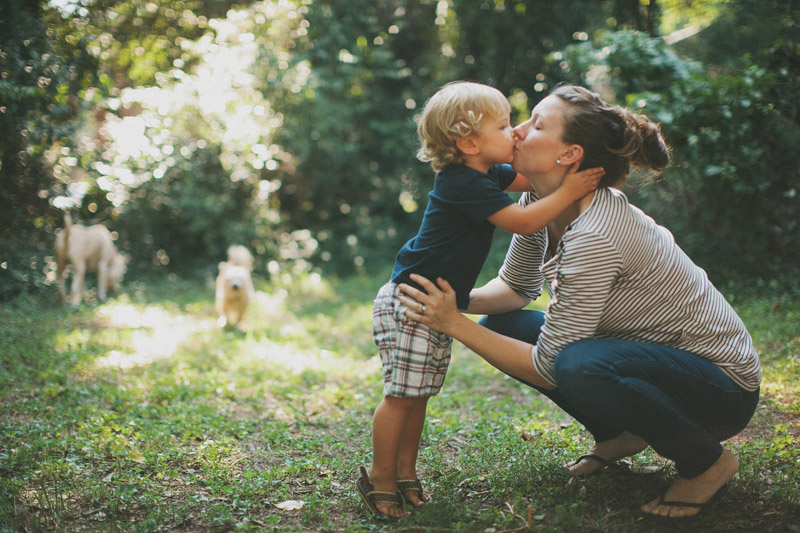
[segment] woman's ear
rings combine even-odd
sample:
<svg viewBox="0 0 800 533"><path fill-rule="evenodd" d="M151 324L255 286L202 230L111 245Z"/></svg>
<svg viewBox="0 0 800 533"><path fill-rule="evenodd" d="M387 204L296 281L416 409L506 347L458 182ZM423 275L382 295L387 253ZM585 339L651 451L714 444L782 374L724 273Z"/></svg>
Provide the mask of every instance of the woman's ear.
<svg viewBox="0 0 800 533"><path fill-rule="evenodd" d="M584 153L583 147L577 144L574 144L569 146L567 150L563 152L559 158L560 164L566 165L568 166L580 161L583 159Z"/></svg>
<svg viewBox="0 0 800 533"><path fill-rule="evenodd" d="M475 141L472 135L469 135L465 137L459 137L456 141L456 145L459 151L466 155L477 155L480 151L478 144Z"/></svg>

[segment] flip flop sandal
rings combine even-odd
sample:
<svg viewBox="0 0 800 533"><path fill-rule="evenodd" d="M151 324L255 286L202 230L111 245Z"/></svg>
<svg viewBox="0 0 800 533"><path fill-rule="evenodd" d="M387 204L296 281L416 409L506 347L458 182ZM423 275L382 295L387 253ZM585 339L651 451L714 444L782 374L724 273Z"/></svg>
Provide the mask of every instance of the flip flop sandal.
<svg viewBox="0 0 800 533"><path fill-rule="evenodd" d="M426 504L432 501L432 498L429 493L427 501L423 499L424 491L421 481L418 479L414 479L412 480L398 480L397 485L404 498L407 491L414 491L418 492L419 500Z"/></svg>
<svg viewBox="0 0 800 533"><path fill-rule="evenodd" d="M697 517L713 508L728 490L728 485L726 482L706 503L699 503L679 501L674 501L664 500L666 491L659 496L657 505L678 508L695 508L699 511L692 515L676 517L658 515L647 512L642 512L646 517L669 523L673 523L683 522L696 519Z"/></svg>
<svg viewBox="0 0 800 533"><path fill-rule="evenodd" d="M386 516L394 518L380 511L375 504L379 503L390 503L395 505L399 508L403 508L404 500L400 492L376 491L365 468L361 465L360 470L360 476L356 482L357 491L368 508L377 516Z"/></svg>
<svg viewBox="0 0 800 533"><path fill-rule="evenodd" d="M587 459L593 460L601 464L602 467L618 472L631 473L639 475L645 475L657 473L661 471L662 467L654 465L643 466L633 465L623 461L612 462L594 454L586 454L581 456L568 466L573 466L579 464L582 460Z"/></svg>

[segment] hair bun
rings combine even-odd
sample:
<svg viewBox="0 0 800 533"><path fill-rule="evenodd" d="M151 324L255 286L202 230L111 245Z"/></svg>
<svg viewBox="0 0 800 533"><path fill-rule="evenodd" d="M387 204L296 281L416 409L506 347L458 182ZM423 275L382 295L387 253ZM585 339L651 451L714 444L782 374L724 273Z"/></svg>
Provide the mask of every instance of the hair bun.
<svg viewBox="0 0 800 533"><path fill-rule="evenodd" d="M643 114L635 113L625 108L618 107L617 110L625 121L627 127L624 138L624 146L616 153L630 158L631 163L637 167L651 168L659 172L665 169L669 163L669 150L661 132L660 125L653 121Z"/></svg>

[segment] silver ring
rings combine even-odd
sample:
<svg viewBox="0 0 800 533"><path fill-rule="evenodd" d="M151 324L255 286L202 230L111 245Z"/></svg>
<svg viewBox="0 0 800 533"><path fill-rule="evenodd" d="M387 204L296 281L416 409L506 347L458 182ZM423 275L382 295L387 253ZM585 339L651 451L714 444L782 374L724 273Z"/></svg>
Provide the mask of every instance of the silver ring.
<svg viewBox="0 0 800 533"><path fill-rule="evenodd" d="M422 304L421 313L423 315L425 314L426 308L425 304Z"/></svg>

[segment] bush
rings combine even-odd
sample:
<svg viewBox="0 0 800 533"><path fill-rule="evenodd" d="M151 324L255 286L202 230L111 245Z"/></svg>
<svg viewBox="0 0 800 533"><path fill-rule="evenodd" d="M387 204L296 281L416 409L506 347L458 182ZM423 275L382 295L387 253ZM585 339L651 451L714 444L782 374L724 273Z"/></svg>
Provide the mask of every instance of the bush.
<svg viewBox="0 0 800 533"><path fill-rule="evenodd" d="M796 243L800 212L796 175L800 160L797 150L786 150L800 141L796 107L800 92L796 79L797 50L779 40L742 72L709 74L697 63L681 59L661 40L632 32L606 33L596 44L567 48L567 80L588 85L621 104L648 113L661 122L663 132L673 151L673 162L658 183L644 186L630 196L660 223L670 228L685 251L714 276L735 278L795 275L800 267L800 251ZM595 76L577 76L573 73L593 72Z"/></svg>
<svg viewBox="0 0 800 533"><path fill-rule="evenodd" d="M54 190L64 189L62 185L54 176L47 158L48 149L69 145L75 129L74 118L80 107L75 95L81 81L95 67L88 58L77 51L74 57L66 60L54 51L42 14L36 3L22 0L6 0L0 4L0 244L0 300L43 284L46 278L42 268L46 254L51 253L54 226L60 223L58 213L49 202Z"/></svg>
<svg viewBox="0 0 800 533"><path fill-rule="evenodd" d="M385 269L402 242L413 234L427 198L419 198L418 188L426 192L434 177L429 167L415 161L416 134L413 116L447 74L436 46L435 4L412 1L377 3L367 0L312 3L304 14L308 30L296 33L289 71L309 72L302 82L291 76L256 76L267 81L263 89L285 120L275 141L291 154L291 162L282 164L270 177L282 185L277 191L283 223L292 230L308 230L318 243L314 259L328 271L341 274Z"/></svg>
<svg viewBox="0 0 800 533"><path fill-rule="evenodd" d="M695 77L691 83L677 84L661 95L642 95L643 101L662 121L664 133L672 145L675 157L672 167L659 186L644 188L641 195L651 212L674 229L692 255L714 273L727 278L787 276L796 274L800 265L800 248L796 245L800 221L800 201L796 177L800 159L796 150L786 150L787 146L800 146L800 129L797 123L781 113L774 103L776 88L785 82L780 75L752 65L740 76Z"/></svg>

